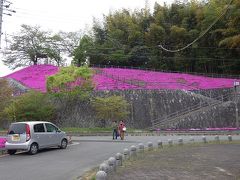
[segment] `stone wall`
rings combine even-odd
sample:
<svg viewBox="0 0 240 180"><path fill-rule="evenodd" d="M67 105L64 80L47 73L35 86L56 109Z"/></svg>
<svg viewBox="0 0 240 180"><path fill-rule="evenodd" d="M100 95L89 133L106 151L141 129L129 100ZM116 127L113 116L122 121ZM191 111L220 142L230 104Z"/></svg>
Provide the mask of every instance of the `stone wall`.
<svg viewBox="0 0 240 180"><path fill-rule="evenodd" d="M177 121L173 127L181 129L186 128L205 128L224 127L235 127L236 123L235 108L235 103L229 101L223 103L219 105L212 106L205 109L202 109L202 111L198 111L194 113L190 114L187 117L181 118Z"/></svg>
<svg viewBox="0 0 240 180"><path fill-rule="evenodd" d="M130 106L130 113L127 119L125 120L128 127L141 128L147 128L152 126L151 121L155 119L161 118L169 114L173 113L177 111L183 110L200 103L201 102L209 102L215 100L204 95L204 93L209 95L210 91L202 91L197 94L193 92L178 90L126 90L124 91L109 91L95 92L92 96L99 96L104 97L112 95L120 95L124 97L129 102ZM102 124L105 122L96 119L94 110L92 108L89 101L83 102L77 100L62 103L56 102L57 107L58 111L58 116L56 122L62 126L75 127L88 127L108 125L109 124ZM212 126L223 126L233 124L234 119L232 116L233 107L229 101L229 104L222 107L220 106L217 108L212 108L211 111L201 112L197 115L193 115L190 117L193 121L188 120L191 124L196 123L200 121L204 122L212 122L207 125ZM220 95L224 93L227 94L227 93L231 95L231 90L220 90L212 90L211 94L216 94ZM198 126L206 126L206 123L202 123ZM233 98L229 96L229 98L226 102ZM185 126L189 128L189 124Z"/></svg>

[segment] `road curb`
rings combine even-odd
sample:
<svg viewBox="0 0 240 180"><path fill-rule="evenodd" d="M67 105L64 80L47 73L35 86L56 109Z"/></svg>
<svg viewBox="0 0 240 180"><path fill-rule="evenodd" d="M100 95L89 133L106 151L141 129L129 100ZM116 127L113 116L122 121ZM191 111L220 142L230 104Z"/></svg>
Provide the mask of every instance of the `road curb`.
<svg viewBox="0 0 240 180"><path fill-rule="evenodd" d="M115 157L116 162L120 160L122 162L115 163L111 163L111 166L116 166L111 168L108 162L109 161L104 161L99 167L99 171L97 171L95 176L96 180L105 180L109 179L109 176L114 176L114 175L118 168L122 167L124 168L122 160L123 161L130 161L128 160L134 161L139 157L141 157L141 154L158 149L162 149L164 146L170 148L174 146L180 146L194 144L206 144L212 142L221 143L221 141L223 142L232 143L234 140L232 136L233 135L227 135L225 139L220 139L218 135L215 135L215 136L214 140L208 140L206 136L202 136L202 138L200 142L195 142L193 138L188 139L180 137L177 141L173 141L172 139L167 140L169 141L163 145L161 138L156 145L149 141L145 147L144 143L140 143L136 146L132 145L129 149L125 148L122 152L122 153L117 153ZM116 158L119 157L119 154L124 158ZM106 166L106 168L103 168L102 167L104 163L104 167ZM111 157L111 161L113 161L113 157Z"/></svg>

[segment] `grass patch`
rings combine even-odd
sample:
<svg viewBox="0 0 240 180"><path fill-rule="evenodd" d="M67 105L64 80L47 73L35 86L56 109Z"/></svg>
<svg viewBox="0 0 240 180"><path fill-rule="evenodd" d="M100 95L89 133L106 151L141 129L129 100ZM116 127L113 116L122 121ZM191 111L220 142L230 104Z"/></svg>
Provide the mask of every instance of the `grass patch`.
<svg viewBox="0 0 240 180"><path fill-rule="evenodd" d="M96 180L96 174L98 170L97 166L96 168L94 168L90 170L83 174L85 175L82 176L77 178L76 180L80 180L78 179L85 180Z"/></svg>
<svg viewBox="0 0 240 180"><path fill-rule="evenodd" d="M65 128L60 128L64 131L68 133L95 133L108 132L112 132L112 128L110 127L103 128L97 127L91 128L87 128L71 127L63 127ZM126 130L128 131L127 132L135 133L136 131L136 133L139 132L145 132L142 130L136 129L132 129L130 128Z"/></svg>
<svg viewBox="0 0 240 180"><path fill-rule="evenodd" d="M109 127L105 128L101 128L97 127L93 128L86 128L70 127L65 127L60 129L62 129L62 130L66 132L78 133L82 133L97 132L111 132L112 130L113 129Z"/></svg>

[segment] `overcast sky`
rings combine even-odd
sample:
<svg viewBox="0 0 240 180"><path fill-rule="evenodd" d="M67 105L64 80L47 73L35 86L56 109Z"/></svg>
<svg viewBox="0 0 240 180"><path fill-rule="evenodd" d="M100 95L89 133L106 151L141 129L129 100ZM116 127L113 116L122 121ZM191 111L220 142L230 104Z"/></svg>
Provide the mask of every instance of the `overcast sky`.
<svg viewBox="0 0 240 180"><path fill-rule="evenodd" d="M34 26L39 24L43 30L48 30L52 31L57 32L61 30L66 32L82 30L91 27L93 17L101 20L103 14L107 14L112 11L118 10L122 8L137 9L142 9L145 5L145 0L66 0L68 1L60 0L8 0L12 3L9 9L12 9L16 11L16 13L12 13L11 12L12 16L3 15L2 34L1 48L5 45L4 39L6 34L6 36L13 34L19 31L21 24L26 24ZM0 59L0 77L8 74L13 72L3 65ZM148 3L152 11L155 1L162 5L164 1L165 2L169 3L173 0L148 0ZM5 10L4 13L10 13Z"/></svg>

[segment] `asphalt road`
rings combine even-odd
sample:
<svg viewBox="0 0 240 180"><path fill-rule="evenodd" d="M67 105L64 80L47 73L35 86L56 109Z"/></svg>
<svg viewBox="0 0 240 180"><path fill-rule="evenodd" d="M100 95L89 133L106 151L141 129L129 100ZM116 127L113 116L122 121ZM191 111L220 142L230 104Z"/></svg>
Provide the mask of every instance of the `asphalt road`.
<svg viewBox="0 0 240 180"><path fill-rule="evenodd" d="M180 136L127 136L125 141L117 140L113 141L109 136L100 136L96 137L71 137L74 143L64 150L58 149L50 149L42 151L35 155L29 155L26 153L20 153L11 156L7 155L0 157L0 180L25 180L29 179L40 180L69 180L80 179L81 175L86 171L94 167L98 166L105 160L119 152L123 152L123 148L130 148L131 145L137 145L141 142L146 143L150 141L156 146L158 140L162 140L166 145L168 139L172 139L176 143L179 137ZM185 142L190 142L191 136L182 136ZM201 141L202 136L194 136L195 141ZM213 140L215 136L206 136L208 140ZM227 136L220 136L220 140L227 140ZM233 136L233 140L240 140L240 136Z"/></svg>

